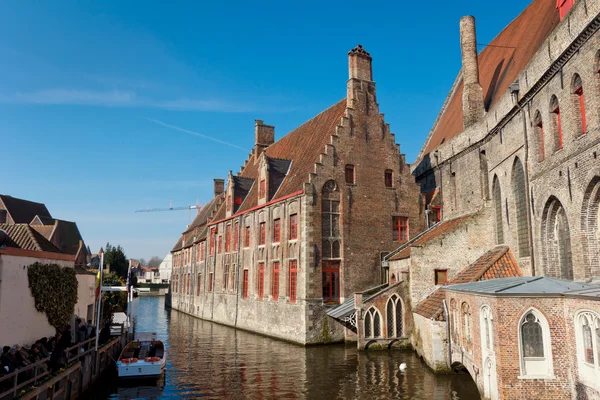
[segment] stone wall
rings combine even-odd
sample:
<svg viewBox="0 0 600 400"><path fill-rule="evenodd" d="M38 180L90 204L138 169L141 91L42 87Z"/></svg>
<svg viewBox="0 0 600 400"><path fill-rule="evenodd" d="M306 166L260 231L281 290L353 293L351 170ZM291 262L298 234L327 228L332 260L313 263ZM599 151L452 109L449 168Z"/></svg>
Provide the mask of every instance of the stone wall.
<svg viewBox="0 0 600 400"><path fill-rule="evenodd" d="M443 372L448 371L447 338L446 323L442 321L433 321L413 312L414 326L411 341L413 347L419 356L421 356L428 366L437 372Z"/></svg>

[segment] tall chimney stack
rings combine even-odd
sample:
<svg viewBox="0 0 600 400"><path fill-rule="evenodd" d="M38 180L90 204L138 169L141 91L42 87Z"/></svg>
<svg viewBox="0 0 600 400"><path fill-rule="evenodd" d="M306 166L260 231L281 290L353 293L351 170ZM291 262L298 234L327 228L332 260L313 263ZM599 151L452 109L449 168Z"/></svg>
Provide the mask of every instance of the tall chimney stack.
<svg viewBox="0 0 600 400"><path fill-rule="evenodd" d="M460 34L462 58L463 98L463 121L465 129L474 123L484 115L483 89L479 81L479 73L477 53L477 47L475 21L474 16L466 16L461 18L460 23Z"/></svg>
<svg viewBox="0 0 600 400"><path fill-rule="evenodd" d="M368 52L359 44L358 46L349 51L348 55L349 69L349 79L355 79L369 81L373 81L372 72L372 58Z"/></svg>
<svg viewBox="0 0 600 400"><path fill-rule="evenodd" d="M255 144L254 153L256 157L267 147L274 143L274 126L264 124L262 120L255 120Z"/></svg>
<svg viewBox="0 0 600 400"><path fill-rule="evenodd" d="M224 192L224 179L216 178L214 180L214 196L215 198Z"/></svg>

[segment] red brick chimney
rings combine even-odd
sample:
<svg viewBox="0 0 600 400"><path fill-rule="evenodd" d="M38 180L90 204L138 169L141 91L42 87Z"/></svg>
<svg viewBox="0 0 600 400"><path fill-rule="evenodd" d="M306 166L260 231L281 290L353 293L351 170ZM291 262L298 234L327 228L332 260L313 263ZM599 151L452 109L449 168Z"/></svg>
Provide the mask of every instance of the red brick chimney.
<svg viewBox="0 0 600 400"><path fill-rule="evenodd" d="M463 121L465 129L477 121L484 115L484 109L483 90L479 80L479 72L478 65L475 20L474 16L466 16L461 18L460 23L460 34L462 58L463 96Z"/></svg>
<svg viewBox="0 0 600 400"><path fill-rule="evenodd" d="M360 44L354 48L348 53L349 70L349 79L355 79L369 81L373 81L372 72L372 58L368 52Z"/></svg>
<svg viewBox="0 0 600 400"><path fill-rule="evenodd" d="M216 178L214 180L214 196L215 198L224 192L224 179Z"/></svg>
<svg viewBox="0 0 600 400"><path fill-rule="evenodd" d="M256 157L267 147L274 143L274 126L264 124L262 120L255 120L255 144L254 153Z"/></svg>

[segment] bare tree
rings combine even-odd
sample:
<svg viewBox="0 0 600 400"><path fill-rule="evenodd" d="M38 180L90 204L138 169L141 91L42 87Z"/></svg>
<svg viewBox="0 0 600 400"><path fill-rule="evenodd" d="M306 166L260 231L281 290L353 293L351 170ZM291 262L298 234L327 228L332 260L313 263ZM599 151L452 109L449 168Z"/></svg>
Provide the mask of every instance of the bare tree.
<svg viewBox="0 0 600 400"><path fill-rule="evenodd" d="M149 260L147 265L152 268L157 267L161 264L162 260L161 258L157 256L154 256Z"/></svg>

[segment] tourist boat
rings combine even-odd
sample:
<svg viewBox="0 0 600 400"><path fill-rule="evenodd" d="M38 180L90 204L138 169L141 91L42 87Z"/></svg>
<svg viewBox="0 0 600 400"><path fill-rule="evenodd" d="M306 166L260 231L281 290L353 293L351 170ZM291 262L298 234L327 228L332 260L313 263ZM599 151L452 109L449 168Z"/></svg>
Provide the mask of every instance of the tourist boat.
<svg viewBox="0 0 600 400"><path fill-rule="evenodd" d="M162 341L156 339L156 333L138 333L133 340L124 347L116 363L119 378L128 379L134 378L147 379L157 379L161 377L164 371L166 363L166 350Z"/></svg>

